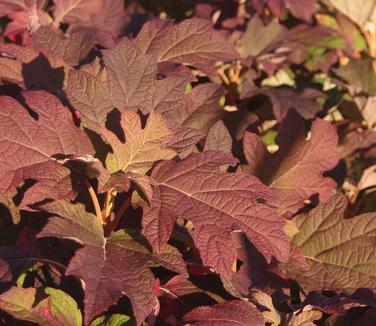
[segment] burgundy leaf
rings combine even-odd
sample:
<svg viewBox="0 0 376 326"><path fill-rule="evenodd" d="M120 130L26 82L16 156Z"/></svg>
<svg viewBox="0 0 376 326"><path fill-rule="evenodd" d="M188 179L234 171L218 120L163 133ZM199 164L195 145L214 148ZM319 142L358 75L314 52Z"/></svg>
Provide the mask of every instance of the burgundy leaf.
<svg viewBox="0 0 376 326"><path fill-rule="evenodd" d="M63 201L57 201L44 206L48 211L60 217L52 217L46 226L38 236L43 237L54 237L76 241L83 246L78 250L68 266L66 273L79 277L84 283L85 301L85 318L86 324L117 301L122 295L127 295L131 302L138 326L157 306L158 302L153 290L154 278L147 265L148 261L152 261L178 273L186 275L185 265L179 253L175 248L167 246L158 254L152 254L141 244L133 239L123 231L119 231L113 234L108 238L104 237L103 228L95 216L85 211L84 207L78 204L72 205Z"/></svg>
<svg viewBox="0 0 376 326"><path fill-rule="evenodd" d="M325 121L317 119L313 122L311 130L312 134L310 139L306 140L304 136L304 127L302 121L294 114L289 114L279 130L277 141L280 149L274 154L270 154L267 150L260 137L252 133L246 133L243 142L245 155L249 165L244 167L244 171L254 174L273 189L278 196L279 211L283 214L293 214L305 205L305 201L310 200L316 195L321 202L328 201L335 185L334 180L323 176L323 173L335 167L339 160L339 154L336 149L337 141L337 136L335 128Z"/></svg>
<svg viewBox="0 0 376 326"><path fill-rule="evenodd" d="M243 326L256 326L264 324L264 319L261 313L249 302L242 300L231 300L208 307L199 307L193 310L184 316L185 325L212 326L216 325L221 326L232 326L236 325Z"/></svg>
<svg viewBox="0 0 376 326"><path fill-rule="evenodd" d="M73 65L77 65L80 61L80 60L85 58L93 46L94 45L94 41L90 34L78 33L73 34L68 38L49 27L45 26L41 26L33 35L33 49L39 49L44 50L48 53L52 53L54 55L63 59L67 63Z"/></svg>
<svg viewBox="0 0 376 326"><path fill-rule="evenodd" d="M103 5L98 12L91 14L89 20L82 20L74 24L70 25L69 30L70 33L81 32L94 35L97 43L106 48L114 48L118 41L118 37L124 29L125 23L125 19L124 2L116 0L102 0Z"/></svg>
<svg viewBox="0 0 376 326"><path fill-rule="evenodd" d="M97 13L101 11L103 5L102 0L60 0L55 2L55 4L53 13L57 22L72 23L89 20L91 14Z"/></svg>
<svg viewBox="0 0 376 326"><path fill-rule="evenodd" d="M143 232L156 251L161 251L169 238L176 218L180 216L193 222L194 228L193 235L196 246L199 248L204 264L211 266L218 272L228 276L231 275L231 267L236 259L236 252L231 243L231 231L241 229L269 262L273 256L282 261L288 259L289 241L283 231L284 220L270 208L258 201L272 198L271 192L255 177L241 173L226 173L218 170L221 165L237 163L235 158L220 152L209 151L201 154L193 154L181 162L166 161L161 163L153 170L152 177L157 185L152 199L150 208L145 209L143 220Z"/></svg>
<svg viewBox="0 0 376 326"><path fill-rule="evenodd" d="M210 83L198 85L185 97L183 104L179 106L167 106L163 109L159 107L158 112L162 113L166 118L174 123L188 127L195 128L207 133L212 126L224 116L225 112L222 108L219 103L220 98L224 95L224 87Z"/></svg>
<svg viewBox="0 0 376 326"><path fill-rule="evenodd" d="M251 89L246 94L242 94L242 98L249 98L260 95L268 97L271 103L276 120L280 122L285 118L289 110L293 109L305 119L311 119L315 117L317 113L321 111L322 107L318 100L328 98L325 94L320 91L313 88L304 88L301 92L288 88L271 88L267 89Z"/></svg>
<svg viewBox="0 0 376 326"><path fill-rule="evenodd" d="M228 43L214 30L209 21L198 19L190 19L175 25L172 21L154 20L145 24L136 39L136 43L143 53L156 55L158 62L164 62L168 61L187 64L195 67L211 75L214 71L214 65L216 61L227 61L237 59L238 55L230 43Z"/></svg>
<svg viewBox="0 0 376 326"><path fill-rule="evenodd" d="M225 152L223 153L231 154L232 148L232 140L231 136L229 132L225 126L222 121L218 121L209 131L208 135L205 142L205 146L204 151L211 150L219 150Z"/></svg>
<svg viewBox="0 0 376 326"><path fill-rule="evenodd" d="M0 142L2 145L2 149L0 153L0 193L3 194L12 188L17 186L23 181L28 178L37 177L39 169L46 164L50 165L54 155L87 154L93 153L93 149L89 139L84 132L75 126L70 113L68 109L64 107L56 97L44 91L31 91L22 93L27 105L38 117L36 121L28 112L27 109L14 99L6 96L0 98L1 105L0 114Z"/></svg>

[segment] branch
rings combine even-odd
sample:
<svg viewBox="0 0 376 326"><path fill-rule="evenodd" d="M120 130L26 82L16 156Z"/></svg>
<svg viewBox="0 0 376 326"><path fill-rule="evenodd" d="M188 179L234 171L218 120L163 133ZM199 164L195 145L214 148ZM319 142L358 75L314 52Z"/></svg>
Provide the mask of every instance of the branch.
<svg viewBox="0 0 376 326"><path fill-rule="evenodd" d="M84 181L90 195L95 209L96 215L101 224L103 224L103 221L102 214L99 202L96 194L92 186L89 181L85 178Z"/></svg>

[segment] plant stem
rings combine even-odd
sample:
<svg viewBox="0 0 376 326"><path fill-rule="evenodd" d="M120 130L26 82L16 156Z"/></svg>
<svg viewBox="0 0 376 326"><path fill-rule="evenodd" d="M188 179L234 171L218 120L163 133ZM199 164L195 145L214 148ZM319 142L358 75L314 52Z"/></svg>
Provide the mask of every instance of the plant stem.
<svg viewBox="0 0 376 326"><path fill-rule="evenodd" d="M111 214L111 212L113 208L117 192L114 188L112 188L107 192L105 201L103 217L104 223L105 225L108 218Z"/></svg>
<svg viewBox="0 0 376 326"><path fill-rule="evenodd" d="M120 208L115 215L114 219L107 222L104 226L105 230L105 234L108 235L116 228L120 220L124 214L127 209L129 208L131 201L131 197L128 197L124 202Z"/></svg>
<svg viewBox="0 0 376 326"><path fill-rule="evenodd" d="M96 215L101 224L105 223L103 221L102 214L99 202L96 194L92 186L89 181L85 178L84 181L90 195L95 209Z"/></svg>

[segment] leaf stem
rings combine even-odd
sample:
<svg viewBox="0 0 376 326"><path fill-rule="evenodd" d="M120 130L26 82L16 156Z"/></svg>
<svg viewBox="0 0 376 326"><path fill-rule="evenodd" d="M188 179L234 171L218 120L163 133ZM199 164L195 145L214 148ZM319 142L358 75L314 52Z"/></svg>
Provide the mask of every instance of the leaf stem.
<svg viewBox="0 0 376 326"><path fill-rule="evenodd" d="M120 208L115 215L114 219L107 222L104 227L105 227L105 234L108 235L116 228L118 224L125 212L129 207L131 202L131 197L128 197L124 202Z"/></svg>
<svg viewBox="0 0 376 326"><path fill-rule="evenodd" d="M101 224L103 224L104 223L100 206L97 196L92 186L89 181L85 178L84 181L90 195L95 209L96 215Z"/></svg>
<svg viewBox="0 0 376 326"><path fill-rule="evenodd" d="M117 195L117 191L113 188L112 188L107 192L104 206L103 219L105 225L106 223L106 222L108 218L111 214L115 201L116 195Z"/></svg>

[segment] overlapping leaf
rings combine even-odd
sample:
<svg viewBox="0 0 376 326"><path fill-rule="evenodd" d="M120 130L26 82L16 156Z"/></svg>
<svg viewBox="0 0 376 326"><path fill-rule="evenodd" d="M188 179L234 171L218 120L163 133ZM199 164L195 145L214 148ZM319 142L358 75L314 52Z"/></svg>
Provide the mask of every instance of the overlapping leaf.
<svg viewBox="0 0 376 326"><path fill-rule="evenodd" d="M0 193L3 194L12 188L17 186L27 178L38 178L38 171L45 172L50 170L50 178L57 173L60 178L63 167L56 163L52 164L52 157L59 154L64 155L93 153L93 148L86 134L74 125L72 118L68 109L64 107L56 97L44 91L30 91L23 94L26 104L37 116L37 120L31 116L27 109L13 98L5 96L0 97L1 106L0 113L0 142L1 146L0 155Z"/></svg>
<svg viewBox="0 0 376 326"><path fill-rule="evenodd" d="M335 167L339 160L339 155L336 149L337 141L337 135L333 126L323 120L317 119L313 122L311 130L311 138L307 141L304 136L304 128L301 120L295 115L289 114L279 130L278 140L279 150L271 155L267 150L260 137L252 133L246 133L243 141L244 151L248 164L244 170L256 175L273 189L278 196L279 209L281 213L293 214L303 207L306 200L314 200L315 195L322 202L328 201L335 185L334 181L327 177L323 177L323 173Z"/></svg>
<svg viewBox="0 0 376 326"><path fill-rule="evenodd" d="M124 4L122 1L114 0L102 0L103 5L98 12L91 14L89 20L82 20L69 26L69 32L84 32L95 36L96 42L102 46L110 49L115 47L118 41L118 37L123 30L125 23L125 17ZM97 0L93 1L97 3Z"/></svg>
<svg viewBox="0 0 376 326"><path fill-rule="evenodd" d="M77 65L80 61L80 60L85 58L93 46L94 42L93 38L90 34L80 33L76 33L71 35L71 37L65 37L57 32L51 28L46 26L42 26L34 33L33 42L33 47L36 49L41 49L48 53L51 53L56 56L63 59L63 61L69 64L73 65Z"/></svg>
<svg viewBox="0 0 376 326"><path fill-rule="evenodd" d="M130 40L124 39L116 49L105 51L106 70L100 70L99 74L92 74L88 69L74 70L69 71L67 82L67 95L74 107L80 112L82 120L84 126L94 130L104 127L108 113L114 108L122 111L126 108L136 108L141 110L145 113L152 111L163 112L179 108L184 102L186 79L181 77L172 77L161 80L156 80L156 63L152 57L140 55L139 51ZM124 67L124 70L118 69L118 65Z"/></svg>
<svg viewBox="0 0 376 326"><path fill-rule="evenodd" d="M158 109L165 117L168 120L173 124L175 123L187 127L198 129L207 133L212 126L224 116L225 112L221 107L219 103L220 98L224 95L224 88L225 87L210 83L199 85L192 90L184 99L183 103L177 103L181 105L168 106Z"/></svg>
<svg viewBox="0 0 376 326"><path fill-rule="evenodd" d="M230 326L236 325L243 326L256 326L264 324L264 319L261 313L253 305L246 301L242 300L234 300L221 303L208 307L199 307L193 310L183 317L186 325L213 326L211 325Z"/></svg>
<svg viewBox="0 0 376 326"><path fill-rule="evenodd" d="M306 119L313 119L317 113L321 111L322 107L318 100L326 98L326 95L318 90L311 88L306 88L301 92L288 88L271 88L269 89L252 89L242 95L243 98L247 98L262 95L268 97L272 105L274 115L277 121L282 121L287 115L289 110L293 109Z"/></svg>
<svg viewBox="0 0 376 326"><path fill-rule="evenodd" d="M221 165L237 163L235 158L220 152L209 151L199 154L193 154L181 162L168 161L160 163L153 171L152 177L157 185L152 199L150 208L146 208L143 218L144 234L155 249L161 251L168 240L172 231L175 219L179 216L193 222L194 228L193 235L196 246L199 248L204 264L214 267L216 271L225 275L231 275L231 267L236 259L236 252L232 245L230 232L238 229L242 230L269 262L272 256L282 261L288 258L289 243L283 231L284 220L267 206L258 202L272 197L270 190L255 177L241 173L230 174L218 171Z"/></svg>
<svg viewBox="0 0 376 326"><path fill-rule="evenodd" d="M57 325L58 326L78 326L82 325L82 320L81 313L77 306L77 304L69 295L62 291L57 289L51 288L40 289L30 288L13 287L0 295L0 308L17 319L33 322L41 326Z"/></svg>
<svg viewBox="0 0 376 326"><path fill-rule="evenodd" d="M298 215L295 220L300 232L293 238L293 242L302 250L309 265L309 269L299 269L292 266L287 267L288 275L297 281L307 291L319 290L352 291L360 287L365 287L375 290L375 284L376 272L375 267L376 257L374 248L376 236L376 221L374 212L345 219L345 211L347 204L345 197L335 196L329 203L320 206L305 214Z"/></svg>
<svg viewBox="0 0 376 326"><path fill-rule="evenodd" d="M91 14L99 13L103 6L102 0L60 0L55 2L55 4L53 13L57 22L72 23L89 20Z"/></svg>
<svg viewBox="0 0 376 326"><path fill-rule="evenodd" d="M149 116L145 126L142 130L140 117L135 110L127 109L122 113L120 122L124 132L125 138L125 143L121 142L115 134L105 129L101 129L105 139L109 142L113 149L114 153L109 153L106 159L106 165L110 172L114 173L119 171L128 172L132 171L144 174L149 170L156 161L163 160L167 160L172 158L176 155L176 151L167 147L179 136L177 132L173 130L167 125L167 121L159 114L152 111Z"/></svg>
<svg viewBox="0 0 376 326"><path fill-rule="evenodd" d="M232 140L231 136L229 132L225 126L222 121L218 121L218 122L214 124L212 128L210 129L207 137L205 143L205 151L210 150L219 150L224 152L225 153L231 154L232 146Z"/></svg>
<svg viewBox="0 0 376 326"><path fill-rule="evenodd" d="M143 53L156 55L158 62L164 62L168 61L187 64L195 67L205 72L213 73L215 61L225 61L237 59L238 55L234 48L221 37L213 28L210 22L206 20L196 19L190 19L175 25L170 21L155 20L145 24L136 39L136 43Z"/></svg>
<svg viewBox="0 0 376 326"><path fill-rule="evenodd" d="M68 202L60 201L45 205L46 209L60 217L53 217L39 235L39 237L54 237L73 240L84 246L76 252L68 267L66 273L80 277L85 284L85 318L86 324L117 301L122 295L127 295L131 302L138 325L158 307L157 299L153 291L153 284L154 278L147 265L148 261L153 261L175 272L185 274L185 265L179 253L175 248L168 246L158 254L152 254L141 244L134 240L124 232L120 231L107 238L104 237L103 228L95 216L87 212L82 205L72 205Z"/></svg>

